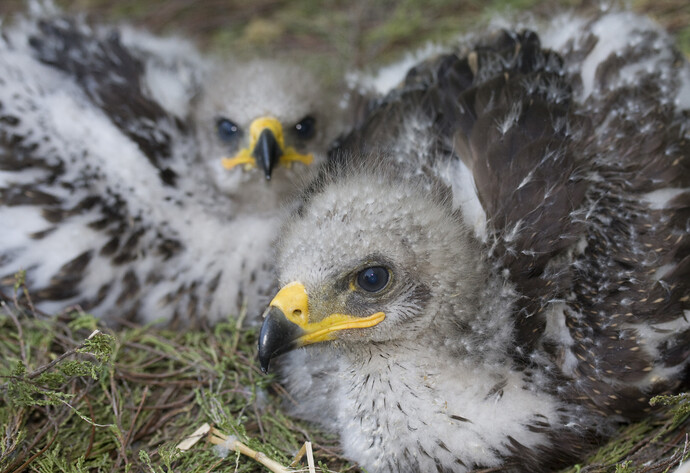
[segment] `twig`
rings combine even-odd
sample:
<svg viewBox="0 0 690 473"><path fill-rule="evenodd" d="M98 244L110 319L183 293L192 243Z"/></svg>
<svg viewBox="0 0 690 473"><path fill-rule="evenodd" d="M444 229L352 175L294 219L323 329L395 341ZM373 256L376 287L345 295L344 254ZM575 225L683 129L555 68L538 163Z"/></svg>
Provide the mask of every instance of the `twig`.
<svg viewBox="0 0 690 473"><path fill-rule="evenodd" d="M81 349L85 347L86 341L91 339L95 336L101 333L100 330L95 330L85 341L75 348L69 350L59 356L54 360L45 365L38 368L25 376L29 379L32 379L38 376L54 366L66 358L75 354ZM84 353L88 355L90 353Z"/></svg>
<svg viewBox="0 0 690 473"><path fill-rule="evenodd" d="M193 387L206 386L209 382L205 380L196 380L192 379L173 381L155 381L143 379L143 380L135 376L131 376L128 374L122 372L118 372L119 378L134 382L140 383L145 382L149 385L156 386L167 386L172 385L182 387Z"/></svg>
<svg viewBox="0 0 690 473"><path fill-rule="evenodd" d="M23 463L23 464L13 471L13 473L18 473L22 471L34 460L40 456L47 451L57 438L59 433L59 429L56 429L55 435L53 437L41 450L33 455Z"/></svg>
<svg viewBox="0 0 690 473"><path fill-rule="evenodd" d="M155 364L166 358L160 354L158 357L155 357L139 365L138 366L139 369L143 369Z"/></svg>
<svg viewBox="0 0 690 473"><path fill-rule="evenodd" d="M251 458L260 463L274 473L288 473L291 471L278 462L270 458L262 452L258 452L245 445L237 440L227 436L223 433L212 427L210 431L209 441L214 444L226 446L229 449L240 452L242 454Z"/></svg>
<svg viewBox="0 0 690 473"><path fill-rule="evenodd" d="M301 459L306 455L307 459L307 463L310 473L315 473L315 465L313 456L312 443L306 440L289 466L294 467L298 465Z"/></svg>
<svg viewBox="0 0 690 473"><path fill-rule="evenodd" d="M172 410L159 418L157 422L151 430L155 431L159 429L172 418L182 413L190 411L194 407L191 405L186 405L188 406L183 406L179 408Z"/></svg>
<svg viewBox="0 0 690 473"><path fill-rule="evenodd" d="M33 438L33 440L29 446L24 451L32 451L37 444L45 437L52 426L55 430L55 436L50 440L46 446L27 460L18 468L12 470L14 464L18 463L21 459L11 464L7 469L3 470L3 473L11 471L14 473L18 473L24 469L34 460L41 455L52 445L59 435L60 425L67 420L74 410L67 409L56 416L51 416L45 413L49 420ZM85 393L75 398L75 402L80 402Z"/></svg>
<svg viewBox="0 0 690 473"><path fill-rule="evenodd" d="M128 371L119 366L116 366L117 374L132 380L140 380L144 381L149 380L170 378L185 374L196 367L191 365L187 365L179 369L160 373L149 373ZM190 374L196 374L195 372Z"/></svg>
<svg viewBox="0 0 690 473"><path fill-rule="evenodd" d="M247 313L247 303L246 298L242 304L239 314L237 318L235 327L235 331L232 344L231 343L232 352L236 352L238 344L239 344L240 332L243 322L246 317Z"/></svg>
<svg viewBox="0 0 690 473"><path fill-rule="evenodd" d="M24 365L27 367L28 363L24 341L24 337L22 327L13 309L7 306L7 305L4 301L0 301L0 306L6 309L6 313L8 313L11 319L15 325L17 329L17 335L20 348L21 358ZM16 301L16 291L14 296L15 302L15 307L18 307Z"/></svg>
<svg viewBox="0 0 690 473"><path fill-rule="evenodd" d="M21 286L22 287L22 291L26 299L32 314L36 315L36 310L34 306L33 302L30 296L29 291L24 281Z"/></svg>
<svg viewBox="0 0 690 473"><path fill-rule="evenodd" d="M133 440L136 441L155 429L154 425L160 418L160 414L149 415L148 420L143 427L139 429L135 435ZM160 406L165 406L169 399L179 391L179 387L175 386L168 386L162 393L157 396L157 399L161 402ZM159 405L154 406L146 406L146 409L152 408L150 409L158 408ZM165 410L168 410L178 406L169 404L170 408ZM183 406L189 403L179 403Z"/></svg>
<svg viewBox="0 0 690 473"><path fill-rule="evenodd" d="M306 453L307 445L310 442L305 442L302 446L289 465L290 467L294 467L297 466Z"/></svg>
<svg viewBox="0 0 690 473"><path fill-rule="evenodd" d="M258 411L256 403L252 403L252 409L256 418L256 422L258 426L259 430L259 433L262 440L264 442L266 441L265 437L265 433L262 421L261 422L261 417Z"/></svg>
<svg viewBox="0 0 690 473"><path fill-rule="evenodd" d="M76 408L66 401L62 400L63 399L58 399L58 400L75 413L83 420L89 424L93 426L100 427L112 427L115 425L113 424L99 424L94 422L93 419L90 419L81 414Z"/></svg>
<svg viewBox="0 0 690 473"><path fill-rule="evenodd" d="M21 444L22 441L19 433L21 429L22 419L25 412L25 408L20 408L15 411L5 428L5 435L3 439L4 443L4 453L0 458L10 458L15 456L19 456L19 458L13 462L9 463L8 469L2 470L4 472L10 471L11 466L24 459L20 452L15 453Z"/></svg>
<svg viewBox="0 0 690 473"><path fill-rule="evenodd" d="M93 447L95 435L95 425L92 423L91 428L89 442L87 449L84 455L85 461L90 455L91 451ZM94 417L95 417L92 405L87 394L84 399L88 407L90 417L93 423L95 422Z"/></svg>
<svg viewBox="0 0 690 473"><path fill-rule="evenodd" d="M149 387L150 386L146 385L142 393L142 398L140 403L131 422L131 425L128 431L124 441L125 447L129 442L132 434L136 424L136 422L140 414L147 396L149 391Z"/></svg>
<svg viewBox="0 0 690 473"><path fill-rule="evenodd" d="M262 421L257 408L257 403L253 401L252 407L258 426L261 438L264 443L265 441L265 433ZM251 385L255 385L251 369L247 374L249 378Z"/></svg>
<svg viewBox="0 0 690 473"><path fill-rule="evenodd" d="M216 467L222 463L224 460L225 462L225 458L221 458L218 460L213 464L206 470L206 473L210 473L214 471Z"/></svg>
<svg viewBox="0 0 690 473"><path fill-rule="evenodd" d="M310 473L316 473L311 442L305 442L306 450L307 462L309 470Z"/></svg>
<svg viewBox="0 0 690 473"><path fill-rule="evenodd" d="M181 442L177 446L177 448L183 451L187 451L201 439L205 435L211 430L211 426L208 423L204 423L201 427L197 429L194 433L186 438Z"/></svg>
<svg viewBox="0 0 690 473"><path fill-rule="evenodd" d="M113 429L120 444L118 455L115 466L118 470L123 459L126 466L129 462L127 455L126 448L124 442L122 423L122 415L119 407L121 405L119 392L115 384L114 367L111 367L110 380L110 394L108 390L104 390L104 394L109 398L115 420L116 429Z"/></svg>
<svg viewBox="0 0 690 473"><path fill-rule="evenodd" d="M678 470L680 470L683 464L684 458L685 458L688 446L688 433L686 433L685 436L685 441L684 446L681 457L680 462L678 466Z"/></svg>
<svg viewBox="0 0 690 473"><path fill-rule="evenodd" d="M149 411L154 410L168 410L186 405L195 397L195 392L191 392L183 398L166 404L162 404L148 405L143 407L143 410ZM128 405L129 408L134 406Z"/></svg>

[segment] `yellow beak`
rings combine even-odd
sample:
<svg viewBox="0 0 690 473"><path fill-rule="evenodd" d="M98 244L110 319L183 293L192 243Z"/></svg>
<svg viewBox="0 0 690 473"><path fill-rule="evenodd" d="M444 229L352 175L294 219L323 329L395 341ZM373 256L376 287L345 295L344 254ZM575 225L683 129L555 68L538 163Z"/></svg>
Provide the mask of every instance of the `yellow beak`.
<svg viewBox="0 0 690 473"><path fill-rule="evenodd" d="M250 138L249 146L240 150L235 156L222 159L222 164L227 170L243 164L246 170L260 166L264 172L266 179L270 181L272 170L276 165L289 166L295 161L310 165L313 161L313 156L309 154L301 154L291 147L286 148L284 138L282 125L278 120L272 117L263 117L255 119L251 124L249 130Z"/></svg>
<svg viewBox="0 0 690 473"><path fill-rule="evenodd" d="M364 317L335 313L317 321L311 320L309 310L308 298L305 287L300 282L292 282L282 288L271 302L264 315L265 319L261 331L259 341L259 355L262 371L267 372L271 358L301 346L335 339L335 333L342 330L371 327L377 325L385 319L385 314L380 312Z"/></svg>

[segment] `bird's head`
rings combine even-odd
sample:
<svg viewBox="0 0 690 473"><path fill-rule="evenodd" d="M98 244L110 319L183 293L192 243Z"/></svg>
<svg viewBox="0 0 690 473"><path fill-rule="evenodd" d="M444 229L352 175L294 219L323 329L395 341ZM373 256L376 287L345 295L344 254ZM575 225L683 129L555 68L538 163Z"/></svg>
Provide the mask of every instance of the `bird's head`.
<svg viewBox="0 0 690 473"><path fill-rule="evenodd" d="M325 159L328 146L340 126L337 107L332 106L333 100L311 73L301 68L274 61L257 60L244 64L235 64L232 68L212 71L196 108L202 158L207 164L218 187L229 194L242 192L240 184L251 181L293 181L294 176L304 175Z"/></svg>
<svg viewBox="0 0 690 473"><path fill-rule="evenodd" d="M434 321L436 313L447 313L450 307L472 305L479 285L481 261L477 256L477 246L459 216L453 211L445 190L433 185L398 180L382 172L357 172L336 181L317 185L299 210L283 228L277 254L280 281L283 286L266 311L259 342L259 355L262 368L266 372L271 358L295 348L321 342L341 344L384 343L417 338L424 331L437 329Z"/></svg>

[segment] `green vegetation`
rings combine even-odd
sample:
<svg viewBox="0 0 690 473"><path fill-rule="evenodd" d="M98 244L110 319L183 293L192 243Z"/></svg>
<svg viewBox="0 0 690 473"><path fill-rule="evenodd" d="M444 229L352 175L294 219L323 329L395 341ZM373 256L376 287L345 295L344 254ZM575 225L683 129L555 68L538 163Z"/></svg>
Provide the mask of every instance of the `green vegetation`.
<svg viewBox="0 0 690 473"><path fill-rule="evenodd" d="M322 471L359 471L338 456L337 441L314 427L287 417L279 405L289 401L275 378L260 373L256 359L256 330L241 328L241 323L230 318L212 328L178 331L158 327L130 325L113 330L76 308L54 316L46 316L8 300L0 308L0 473L25 471L74 473L119 471L172 472L207 472L219 469L247 472L267 471L254 460L212 445L204 437L188 451L180 451L176 446L206 422L286 466L305 440L314 443L314 456ZM690 423L690 397L685 395L656 397L653 402L661 409L644 421L623 427L617 436L583 463L563 472L664 473L690 457L687 434ZM26 291L20 276L16 291Z"/></svg>
<svg viewBox="0 0 690 473"><path fill-rule="evenodd" d="M285 416L280 409L273 378L261 374L255 361L256 332L239 328L237 322L229 320L207 330L175 331L150 327L128 326L113 331L80 310L70 310L55 317L49 317L5 301L0 312L0 471L75 472L143 471L160 472L176 471L201 472L238 466L238 472L264 471L254 460L230 453L225 457L219 456L217 449L203 439L187 452L178 451L176 445L203 424L208 423L286 465L306 439L314 443L316 458L338 470L345 468L345 462L333 454L335 441Z"/></svg>

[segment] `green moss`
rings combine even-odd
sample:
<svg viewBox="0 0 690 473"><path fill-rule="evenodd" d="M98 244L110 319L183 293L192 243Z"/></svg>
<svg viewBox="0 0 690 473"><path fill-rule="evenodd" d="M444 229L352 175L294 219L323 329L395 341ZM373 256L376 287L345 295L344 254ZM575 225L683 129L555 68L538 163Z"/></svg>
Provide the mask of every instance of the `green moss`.
<svg viewBox="0 0 690 473"><path fill-rule="evenodd" d="M77 377L84 377L88 376L95 380L98 379L99 371L98 366L91 362L79 360L69 360L60 364L58 368L64 377L72 378Z"/></svg>
<svg viewBox="0 0 690 473"><path fill-rule="evenodd" d="M176 471L203 472L223 469L247 473L266 471L253 460L213 447L203 440L187 452L178 451L176 445L203 424L208 423L286 465L306 439L313 441L320 471L358 471L332 452L338 440L285 415L280 408L280 396L273 395L275 378L261 374L256 363L256 330L239 328L235 320L227 319L210 330L174 331L152 327L133 327L94 336L86 343L96 324L83 314L75 313L63 317L45 320L23 314L19 319L25 341L38 339L37 332L50 334L51 344L27 343L29 364L22 362L15 346L18 335L15 325L0 321L0 374L5 381L0 390L0 434L6 441L0 443L0 471L11 471L34 456L30 462L34 471L82 472L143 471L159 473ZM623 428L616 437L587 461L587 472L639 472L649 457L627 458L630 451L640 452L640 444L655 454L687 425L686 396L660 397L656 402L666 407L665 416L651 418ZM665 456L674 465L681 459L682 444ZM679 424L672 421L677 412L685 413ZM580 471L577 466L566 471Z"/></svg>
<svg viewBox="0 0 690 473"><path fill-rule="evenodd" d="M670 412L673 416L674 424L679 425L687 419L690 415L690 393L683 393L676 395L669 395L655 396L650 401L651 406L665 406L670 408Z"/></svg>
<svg viewBox="0 0 690 473"><path fill-rule="evenodd" d="M1 387L0 417L4 430L0 471L12 470L30 458L35 471L207 471L219 465L234 465L237 460L239 472L263 471L257 463L245 457L237 458L232 453L224 459L204 441L188 452L177 451L176 444L204 423L210 423L228 434L235 435L251 447L285 463L304 441L305 427L284 416L267 395L274 378L261 375L256 362L256 331L240 329L234 319L220 323L210 332L199 330L173 331L148 327L138 327L93 335L94 321L84 314L74 313L47 320L16 311L25 340L40 339L39 334L50 334L51 343L26 343L28 364L24 363L16 349L17 330L13 323L4 324L0 336L0 375L7 381Z"/></svg>
<svg viewBox="0 0 690 473"><path fill-rule="evenodd" d="M14 277L14 291L15 293L19 292L20 288L24 287L26 278L26 272L25 270L21 270L15 274Z"/></svg>
<svg viewBox="0 0 690 473"><path fill-rule="evenodd" d="M84 342L82 347L76 351L80 353L87 353L92 355L101 363L107 363L112 355L114 350L115 340L113 336L102 333L97 333L89 338Z"/></svg>
<svg viewBox="0 0 690 473"><path fill-rule="evenodd" d="M615 466L615 473L632 473L633 469L631 468L632 462L633 461L628 460L620 463Z"/></svg>

